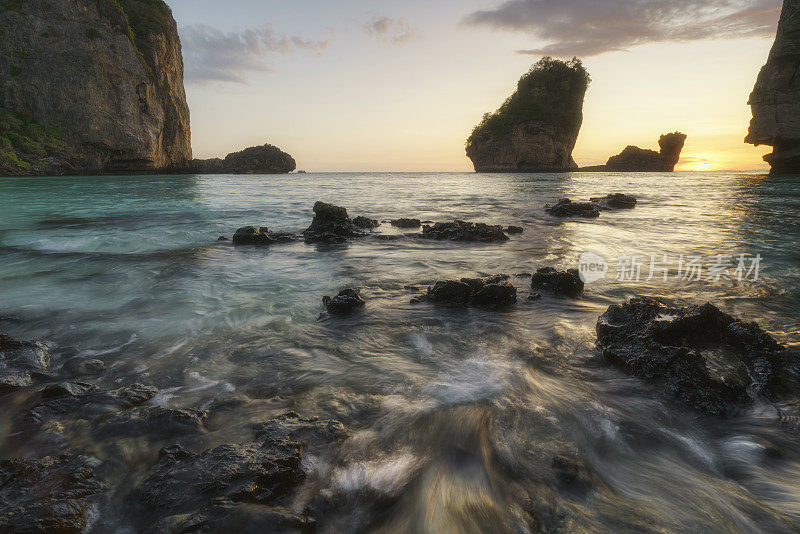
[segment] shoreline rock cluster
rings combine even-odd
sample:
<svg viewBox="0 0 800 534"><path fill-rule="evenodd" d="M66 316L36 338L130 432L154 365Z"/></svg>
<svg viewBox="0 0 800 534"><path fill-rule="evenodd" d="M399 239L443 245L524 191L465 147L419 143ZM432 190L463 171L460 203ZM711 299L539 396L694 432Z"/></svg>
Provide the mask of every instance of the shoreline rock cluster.
<svg viewBox="0 0 800 534"><path fill-rule="evenodd" d="M591 198L589 202L574 202L568 198L561 198L555 205L545 205L545 211L553 216L563 218L569 217L598 218L601 211L617 210L624 209L633 209L637 203L637 199L633 196L620 193L609 194L605 197L597 197Z"/></svg>
<svg viewBox="0 0 800 534"><path fill-rule="evenodd" d="M233 245L253 245L260 246L293 242L302 240L309 244L323 243L336 244L344 243L353 238L360 238L368 236L370 232L381 225L378 220L363 216L350 218L346 208L319 201L313 205L314 217L310 225L301 235L271 232L267 226L247 226L237 229L232 239ZM505 226L462 221L444 222L422 225L421 220L404 218L391 221L392 226L407 229L422 227L422 233L397 235L393 234L385 234L375 235L380 239L400 238L407 236L430 240L445 240L461 242L477 242L490 243L508 241L508 234L523 234L524 228L517 226ZM220 236L217 241L228 241L228 237Z"/></svg>

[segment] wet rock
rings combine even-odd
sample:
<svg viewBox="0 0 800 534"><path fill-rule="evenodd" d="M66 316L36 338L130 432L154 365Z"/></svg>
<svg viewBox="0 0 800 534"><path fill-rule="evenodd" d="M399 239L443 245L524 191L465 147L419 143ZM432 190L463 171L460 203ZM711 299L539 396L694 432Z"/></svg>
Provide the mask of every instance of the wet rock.
<svg viewBox="0 0 800 534"><path fill-rule="evenodd" d="M604 197L599 197L591 198L590 201L597 204L602 208L619 209L633 209L637 203L636 197L620 193L613 193L615 194L610 194Z"/></svg>
<svg viewBox="0 0 800 534"><path fill-rule="evenodd" d="M141 436L156 437L179 436L190 434L196 435L206 431L204 423L208 412L191 409L177 409L159 406L147 406L127 411L114 416L95 429L95 435L127 437Z"/></svg>
<svg viewBox="0 0 800 534"><path fill-rule="evenodd" d="M149 531L159 532L174 525L187 525L202 531L211 530L209 524L225 524L225 531L238 522L250 531L259 524L268 525L267 532L281 531L277 527L286 528L288 532L313 526L313 520L287 512L284 507L295 490L307 476L302 463L303 449L313 447L324 449L333 442L346 436L346 430L337 422L302 417L292 412L264 423L258 430L256 441L242 444L226 444L196 455L176 445L162 449L158 461L139 489L139 496L146 505L163 516Z"/></svg>
<svg viewBox="0 0 800 534"><path fill-rule="evenodd" d="M412 304L428 302L447 307L461 307L476 306L491 309L497 309L509 306L516 302L516 289L507 281L508 275L497 275L486 279L472 278L463 278L459 281L453 280L440 281L429 287L426 294L411 299Z"/></svg>
<svg viewBox="0 0 800 534"><path fill-rule="evenodd" d="M349 217L345 208L318 201L314 205L313 209L315 216L310 226L304 233L304 238L307 243L318 243L322 242L333 243L341 243L352 237L360 237L366 234L358 230Z"/></svg>
<svg viewBox="0 0 800 534"><path fill-rule="evenodd" d="M231 240L225 236L220 236L217 240L217 241L224 242Z"/></svg>
<svg viewBox="0 0 800 534"><path fill-rule="evenodd" d="M236 230L232 240L234 245L269 245L275 243L275 240L271 239L267 228L265 227L258 229L252 226L246 226Z"/></svg>
<svg viewBox="0 0 800 534"><path fill-rule="evenodd" d="M574 202L567 198L562 198L554 205L547 205L544 210L551 215L557 217L572 217L595 218L599 217L600 212L600 208L597 204L590 202Z"/></svg>
<svg viewBox="0 0 800 534"><path fill-rule="evenodd" d="M748 405L755 396L774 401L800 395L800 354L785 349L755 323L745 323L723 312L711 304L681 307L669 306L653 298L637 297L624 304L611 306L599 319L596 327L598 346L607 360L631 375L658 383L661 389L698 411L718 415L724 414L737 405Z"/></svg>
<svg viewBox="0 0 800 534"><path fill-rule="evenodd" d="M504 232L503 227L499 225L490 225L483 223L476 223L457 220L456 221L447 223L436 223L432 226L428 225L423 226L421 237L425 239L479 242L489 242L504 241L508 240L508 236Z"/></svg>
<svg viewBox="0 0 800 534"><path fill-rule="evenodd" d="M25 418L29 421L40 423L64 416L71 416L83 418L93 417L105 413L114 413L140 405L154 397L158 391L155 387L138 384L112 390L101 390L93 384L77 381L49 385L41 391L41 402L31 409Z"/></svg>
<svg viewBox="0 0 800 534"><path fill-rule="evenodd" d="M216 499L210 506L191 514L179 514L165 518L144 531L144 534L203 532L235 532L239 534L279 534L312 533L316 532L316 525L314 519L296 513L285 507L265 506L257 504L237 503L227 499Z"/></svg>
<svg viewBox="0 0 800 534"><path fill-rule="evenodd" d="M103 484L95 480L90 459L85 457L66 453L60 456L43 458L39 460L0 460L0 532L55 533L76 534L84 531L87 525L94 496L104 491Z"/></svg>
<svg viewBox="0 0 800 534"><path fill-rule="evenodd" d="M401 218L399 219L393 220L389 223L393 226L401 228L418 228L421 226L421 222L419 219Z"/></svg>
<svg viewBox="0 0 800 534"><path fill-rule="evenodd" d="M366 302L355 289L348 289L340 291L337 296L333 297L325 296L322 300L328 312L332 314L347 314L364 307Z"/></svg>
<svg viewBox="0 0 800 534"><path fill-rule="evenodd" d="M531 279L531 287L537 289L547 289L558 295L564 295L570 297L576 297L582 293L584 289L584 283L581 279L577 269L569 269L566 271L559 271L551 267L544 267L538 269Z"/></svg>
<svg viewBox="0 0 800 534"><path fill-rule="evenodd" d="M362 216L358 216L353 219L353 225L359 228L368 229L372 229L378 227L381 223L377 220Z"/></svg>
<svg viewBox="0 0 800 534"><path fill-rule="evenodd" d="M103 361L96 359L90 359L79 357L74 357L69 359L62 364L62 372L72 376L85 375L95 375L101 373L105 370L105 364Z"/></svg>
<svg viewBox="0 0 800 534"><path fill-rule="evenodd" d="M376 235L375 238L379 240L386 241L393 241L405 239L405 236L400 234L382 234L380 235Z"/></svg>
<svg viewBox="0 0 800 534"><path fill-rule="evenodd" d="M19 389L32 385L32 379L30 373L26 372L22 372L20 373L12 373L0 375L0 394Z"/></svg>
<svg viewBox="0 0 800 534"><path fill-rule="evenodd" d="M504 231L508 234L520 234L524 232L524 228L517 226L508 226Z"/></svg>
<svg viewBox="0 0 800 534"><path fill-rule="evenodd" d="M49 347L46 343L36 342L18 341L4 334L0 334L0 376L8 373L21 372L44 373L50 370L50 360Z"/></svg>

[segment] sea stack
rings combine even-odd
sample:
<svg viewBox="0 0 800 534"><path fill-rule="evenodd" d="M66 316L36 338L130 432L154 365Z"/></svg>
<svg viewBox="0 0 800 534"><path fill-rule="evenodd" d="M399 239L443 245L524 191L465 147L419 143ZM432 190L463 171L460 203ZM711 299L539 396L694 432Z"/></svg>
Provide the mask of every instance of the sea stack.
<svg viewBox="0 0 800 534"><path fill-rule="evenodd" d="M5 3L0 15L0 174L22 175L107 172L118 173L184 168L192 158L188 107L185 96L182 52L176 24L169 7L161 0L27 0Z"/></svg>
<svg viewBox="0 0 800 534"><path fill-rule="evenodd" d="M640 148L636 146L628 146L619 154L610 158L605 166L584 168L580 170L631 172L673 172L675 167L678 162L687 137L684 133L677 132L662 135L659 140L659 153L653 150Z"/></svg>
<svg viewBox="0 0 800 534"><path fill-rule="evenodd" d="M486 114L480 124L474 129L467 142L466 151L477 172L562 172L577 169L572 154L583 120L582 110L585 94L591 79L579 59L575 58L567 62L545 57L535 64L529 72L520 79L517 90L496 112Z"/></svg>
<svg viewBox="0 0 800 534"><path fill-rule="evenodd" d="M785 0L778 28L776 39L766 64L761 70L749 100L753 116L745 142L755 145L766 145L774 147L774 151L763 159L770 164L772 172L778 174L800 173L800 78L796 75L800 67L800 3L796 0Z"/></svg>

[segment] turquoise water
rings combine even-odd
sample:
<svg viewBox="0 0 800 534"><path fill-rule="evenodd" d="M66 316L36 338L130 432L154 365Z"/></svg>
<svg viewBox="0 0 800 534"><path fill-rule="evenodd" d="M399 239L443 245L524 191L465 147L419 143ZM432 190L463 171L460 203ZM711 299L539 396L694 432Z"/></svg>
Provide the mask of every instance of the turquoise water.
<svg viewBox="0 0 800 534"><path fill-rule="evenodd" d="M0 331L21 339L49 340L57 362L73 355L104 360L107 369L98 382L110 386L137 381L161 388L156 402L176 407L210 409L207 434L188 445L197 450L248 437L250 424L290 410L339 419L355 433L337 458L319 468L321 486L349 495L340 510L317 520L324 533L379 528L391 531L461 532L479 529L505 532L555 528L570 530L742 531L788 531L800 524L800 448L795 437L778 426L773 408L761 405L727 420L707 420L684 412L638 381L607 368L594 354L594 322L607 307L635 295L661 296L682 303L711 301L732 314L756 321L783 343L800 348L800 186L797 177L773 177L736 173L488 175L448 173L444 174L317 174L274 176L175 176L0 179ZM349 214L387 220L403 216L436 221L459 219L524 226L525 232L499 245L366 238L342 245L283 244L265 248L236 247L216 239L244 225L268 226L275 231L301 232L310 222L317 199L347 207ZM409 298L437 279L509 273L521 299L511 311L445 310L409 305ZM529 274L540 266L575 267L580 254L589 250L608 260L611 271L576 301L552 297L527 302ZM762 256L758 280L682 281L674 275L680 255L718 256ZM634 194L640 201L633 211L605 212L596 220L555 220L542 207L560 198L585 199L614 192ZM603 482L588 496L568 499L554 490L549 468L553 455L567 451L579 456ZM368 302L366 311L351 318L321 317L321 298L346 287L358 287ZM125 453L120 472L138 473L150 465L162 441L119 440ZM616 281L618 257L639 255L644 263L642 280ZM122 528L127 521L112 500L94 528ZM670 278L646 280L651 254L671 261ZM397 497L389 511L376 515L363 489ZM107 444L89 442L77 434L70 439L107 461ZM35 454L35 445L20 446L3 440L2 455ZM235 410L214 411L219 399L237 399ZM385 223L377 233L401 233Z"/></svg>

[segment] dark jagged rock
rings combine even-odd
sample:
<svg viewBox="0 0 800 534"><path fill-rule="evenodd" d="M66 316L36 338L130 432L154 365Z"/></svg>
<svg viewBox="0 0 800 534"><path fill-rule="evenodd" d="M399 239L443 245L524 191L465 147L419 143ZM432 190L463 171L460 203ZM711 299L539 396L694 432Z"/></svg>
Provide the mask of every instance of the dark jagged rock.
<svg viewBox="0 0 800 534"><path fill-rule="evenodd" d="M423 226L421 237L425 239L479 242L491 242L504 241L508 240L508 236L504 232L503 227L499 225L490 225L483 223L476 223L457 220L450 223L437 222L433 226L427 225Z"/></svg>
<svg viewBox="0 0 800 534"><path fill-rule="evenodd" d="M265 227L258 228L251 226L248 226L237 229L233 237L232 241L234 245L269 245L277 242L269 236L269 230Z"/></svg>
<svg viewBox="0 0 800 534"><path fill-rule="evenodd" d="M544 267L539 269L532 275L531 287L538 289L547 289L558 295L564 295L570 297L577 297L584 291L584 283L581 279L577 269L569 269L566 271L559 271L551 267Z"/></svg>
<svg viewBox="0 0 800 534"><path fill-rule="evenodd" d="M637 203L636 197L620 193L615 193L602 197L591 198L590 202L598 204L602 208L609 209L633 209Z"/></svg>
<svg viewBox="0 0 800 534"><path fill-rule="evenodd" d="M611 306L599 319L596 327L598 346L607 360L632 375L659 384L664 391L697 410L708 414L723 415L736 406L749 404L755 396L774 401L800 395L800 354L785 349L754 323L745 323L723 312L709 303L701 306L674 307L649 297L637 297L624 304Z"/></svg>
<svg viewBox="0 0 800 534"><path fill-rule="evenodd" d="M554 205L547 205L544 210L551 215L558 217L572 217L595 218L599 217L600 211L600 207L596 204L592 202L573 202L567 198L562 198Z"/></svg>
<svg viewBox="0 0 800 534"><path fill-rule="evenodd" d="M505 232L508 234L520 234L524 232L524 228L517 226L510 226L506 227Z"/></svg>
<svg viewBox="0 0 800 534"><path fill-rule="evenodd" d="M317 243L321 242L336 243L341 243L352 237L361 237L367 234L358 230L348 216L346 208L341 207L319 201L314 204L313 209L315 216L310 226L304 233L304 238L307 243Z"/></svg>
<svg viewBox="0 0 800 534"><path fill-rule="evenodd" d="M96 359L88 359L80 357L74 357L69 359L62 364L62 372L71 376L90 375L96 375L103 372L105 369L105 364L103 361Z"/></svg>
<svg viewBox="0 0 800 534"><path fill-rule="evenodd" d="M572 156L583 118L582 110L585 94L590 80L588 74L579 60L565 62L546 57L536 63L528 73L520 79L516 92L494 114L486 114L480 124L474 129L467 142L466 151L477 172L562 172L577 168Z"/></svg>
<svg viewBox="0 0 800 534"><path fill-rule="evenodd" d="M260 146L250 147L238 152L228 154L224 159L216 158L202 160L198 159L192 160L185 172L201 174L284 174L292 172L296 166L296 162L289 154L270 144Z"/></svg>
<svg viewBox="0 0 800 534"><path fill-rule="evenodd" d="M79 534L86 529L93 498L105 490L103 484L94 479L90 460L86 457L69 454L43 458L39 460L0 460L0 532L10 532Z"/></svg>
<svg viewBox="0 0 800 534"><path fill-rule="evenodd" d="M105 421L94 429L94 434L98 436L130 437L141 436L156 437L183 436L189 434L198 434L205 431L204 423L208 412L190 409L177 409L158 406L147 406L127 411L116 415Z"/></svg>
<svg viewBox="0 0 800 534"><path fill-rule="evenodd" d="M475 278L463 278L459 281L453 280L440 281L429 287L427 293L411 300L412 304L428 302L447 307L462 307L475 306L490 309L498 309L510 306L517 302L516 289L507 281L508 275L496 275L485 279Z"/></svg>
<svg viewBox="0 0 800 534"><path fill-rule="evenodd" d="M661 136L659 140L660 152L629 145L619 154L610 158L605 166L598 166L582 168L581 171L604 171L627 172L673 172L675 166L679 161L687 136L679 131Z"/></svg>
<svg viewBox="0 0 800 534"><path fill-rule="evenodd" d="M155 387L137 384L112 390L101 390L93 384L77 381L49 385L41 391L41 402L31 409L26 418L27 420L40 423L64 416L72 416L82 418L92 417L106 413L114 413L140 405L154 397L158 391Z"/></svg>
<svg viewBox="0 0 800 534"><path fill-rule="evenodd" d="M381 223L377 220L362 216L357 216L352 221L354 226L364 229L370 229L377 228Z"/></svg>
<svg viewBox="0 0 800 534"><path fill-rule="evenodd" d="M765 145L774 147L774 151L763 159L770 164L772 172L778 174L800 174L800 78L796 75L800 67L800 4L794 0L785 0L783 7L775 41L766 64L761 70L748 103L751 107L753 116L745 142L758 146Z"/></svg>
<svg viewBox="0 0 800 534"><path fill-rule="evenodd" d="M356 310L364 307L366 302L355 289L347 289L343 290L336 296L332 298L328 296L323 297L322 301L329 313L333 314L342 315L351 313Z"/></svg>
<svg viewBox="0 0 800 534"><path fill-rule="evenodd" d="M422 224L419 219L402 218L394 220L390 222L392 226L403 228L419 228Z"/></svg>
<svg viewBox="0 0 800 534"><path fill-rule="evenodd" d="M318 454L346 436L347 432L338 422L303 418L292 412L265 423L258 429L256 442L223 445L198 454L189 452L177 445L162 449L158 462L138 490L141 500L161 517L146 531L158 532L178 526L206 531L216 524L225 526L226 531L239 523L250 532L259 525L267 525L267 532L313 528L313 519L285 511L289 498L306 477L302 462L303 450L312 450Z"/></svg>

